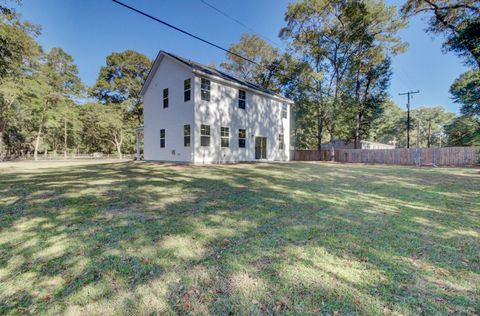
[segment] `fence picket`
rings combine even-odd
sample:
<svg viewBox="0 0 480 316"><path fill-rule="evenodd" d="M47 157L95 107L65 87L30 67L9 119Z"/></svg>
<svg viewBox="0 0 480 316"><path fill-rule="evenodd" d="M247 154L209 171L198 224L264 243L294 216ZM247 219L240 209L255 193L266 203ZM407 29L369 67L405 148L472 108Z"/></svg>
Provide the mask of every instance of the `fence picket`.
<svg viewBox="0 0 480 316"><path fill-rule="evenodd" d="M420 164L421 165L451 166L472 165L478 165L480 162L480 147L444 147L440 148L420 148L374 149L334 149L334 161L348 163L362 163L385 164L410 165ZM315 161L321 159L328 162L332 159L330 150L322 150L319 155L318 150L294 150L292 156L293 160L304 161Z"/></svg>

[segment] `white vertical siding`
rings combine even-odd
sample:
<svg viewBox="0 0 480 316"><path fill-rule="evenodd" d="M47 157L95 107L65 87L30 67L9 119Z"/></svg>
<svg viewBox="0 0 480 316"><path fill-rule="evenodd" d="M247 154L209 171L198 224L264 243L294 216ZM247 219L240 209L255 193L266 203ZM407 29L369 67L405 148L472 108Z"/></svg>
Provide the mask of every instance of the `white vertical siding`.
<svg viewBox="0 0 480 316"><path fill-rule="evenodd" d="M144 96L144 154L145 160L188 162L193 162L193 158L194 102L194 77L192 72L185 66L167 57L164 57ZM191 77L192 85L191 101L184 102L184 80ZM191 124L191 143L190 147L184 147L183 125ZM169 107L164 109L163 106L163 88L169 88ZM165 148L160 148L160 129L166 129L166 143Z"/></svg>
<svg viewBox="0 0 480 316"><path fill-rule="evenodd" d="M201 78L196 76L195 83L196 88L195 101L195 142L194 163L214 163L244 161L255 161L255 136L267 137L267 160L272 160L280 161L289 160L290 110L286 119L282 118L282 103L245 89L247 102L245 110L238 108L238 88L211 80L211 96L210 101L201 101L200 86ZM211 133L211 142L209 147L200 147L200 124L210 125ZM226 148L221 148L220 127L230 127L230 146ZM246 129L246 148L238 148L238 129ZM284 134L285 145L283 150L279 150L279 134Z"/></svg>
<svg viewBox="0 0 480 316"><path fill-rule="evenodd" d="M208 78L211 82L211 96L209 102L201 100L201 78L180 62L165 56L161 62L144 96L144 152L145 160L205 163L217 163L255 160L255 136L267 137L267 160L274 161L289 160L290 134L290 109L288 104L288 118L282 118L282 102L246 89L246 110L238 108L238 88ZM205 147L200 146L201 133L200 128L201 124L210 125L210 146ZM222 149L220 133L221 127L228 127L230 132L230 146ZM192 92L190 101L184 102L183 85L186 78L192 78L191 86ZM184 147L183 125L191 124L191 147ZM246 129L246 148L238 148L238 129ZM163 92L165 88L169 88L169 108L163 109ZM166 148L160 148L160 129L166 129ZM279 150L279 134L284 134L284 150Z"/></svg>

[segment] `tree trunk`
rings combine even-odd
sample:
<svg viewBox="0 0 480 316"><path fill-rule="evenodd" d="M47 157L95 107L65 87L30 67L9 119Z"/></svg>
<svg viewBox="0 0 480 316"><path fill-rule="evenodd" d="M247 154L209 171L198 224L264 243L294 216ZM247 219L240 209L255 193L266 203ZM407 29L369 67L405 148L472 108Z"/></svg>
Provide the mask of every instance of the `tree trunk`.
<svg viewBox="0 0 480 316"><path fill-rule="evenodd" d="M319 111L317 119L317 149L318 151L317 156L317 160L322 160L321 157L321 151L322 145L321 147L322 142L323 124L322 111Z"/></svg>
<svg viewBox="0 0 480 316"><path fill-rule="evenodd" d="M0 131L0 162L4 156L3 153L3 131Z"/></svg>
<svg viewBox="0 0 480 316"><path fill-rule="evenodd" d="M427 142L427 147L430 148L431 146L431 120L429 120L428 123L428 127Z"/></svg>
<svg viewBox="0 0 480 316"><path fill-rule="evenodd" d="M117 152L119 160L123 158L122 151L123 136L117 137L116 133L114 136L114 142Z"/></svg>
<svg viewBox="0 0 480 316"><path fill-rule="evenodd" d="M0 120L0 158L3 157L3 135L5 128L6 123Z"/></svg>
<svg viewBox="0 0 480 316"><path fill-rule="evenodd" d="M64 122L64 158L67 158L67 121L65 117Z"/></svg>
<svg viewBox="0 0 480 316"><path fill-rule="evenodd" d="M40 142L41 133L42 129L42 124L40 124L37 134L35 142L34 151L34 160L38 160L38 150Z"/></svg>
<svg viewBox="0 0 480 316"><path fill-rule="evenodd" d="M354 149L358 149L361 144L360 143L360 111L357 111L355 117L355 126L354 145Z"/></svg>
<svg viewBox="0 0 480 316"><path fill-rule="evenodd" d="M357 110L355 116L355 124L354 143L354 149L358 149L360 144L360 113L361 109L360 92L360 69L358 69L357 72L356 80L355 97L357 105Z"/></svg>
<svg viewBox="0 0 480 316"><path fill-rule="evenodd" d="M119 159L122 159L123 158L121 149L121 145L119 144L116 145L116 146Z"/></svg>

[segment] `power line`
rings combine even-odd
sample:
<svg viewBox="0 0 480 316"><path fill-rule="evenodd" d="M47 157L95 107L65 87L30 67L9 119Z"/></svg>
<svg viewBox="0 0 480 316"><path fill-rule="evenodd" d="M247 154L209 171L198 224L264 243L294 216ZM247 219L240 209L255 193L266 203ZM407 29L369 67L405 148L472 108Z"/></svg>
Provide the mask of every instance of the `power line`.
<svg viewBox="0 0 480 316"><path fill-rule="evenodd" d="M214 47L230 54L238 57L244 60L262 67L262 66L254 61L251 60L231 51L218 45L211 42L191 33L181 29L173 25L144 12L132 7L117 0L111 0L114 2L122 6L140 14L158 22L173 29L196 39Z"/></svg>
<svg viewBox="0 0 480 316"><path fill-rule="evenodd" d="M253 29L237 19L231 16L225 12L219 9L213 5L209 3L204 0L198 0L201 2L219 13L224 16L232 20L238 24L251 32L256 34L265 40L278 47L279 48L281 48L281 45L267 37L257 32Z"/></svg>
<svg viewBox="0 0 480 316"><path fill-rule="evenodd" d="M405 95L407 95L407 148L409 148L410 142L410 99L412 94L416 94L421 92L417 90L418 91L410 91L403 93L399 93L400 96Z"/></svg>

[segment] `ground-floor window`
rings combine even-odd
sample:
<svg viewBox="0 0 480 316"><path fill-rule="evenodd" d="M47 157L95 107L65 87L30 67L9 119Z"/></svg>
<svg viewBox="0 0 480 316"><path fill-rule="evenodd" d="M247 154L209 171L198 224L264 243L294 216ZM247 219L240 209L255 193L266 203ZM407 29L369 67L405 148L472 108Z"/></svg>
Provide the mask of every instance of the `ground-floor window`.
<svg viewBox="0 0 480 316"><path fill-rule="evenodd" d="M165 129L160 129L160 148L164 148L165 146L165 140L166 136Z"/></svg>
<svg viewBox="0 0 480 316"><path fill-rule="evenodd" d="M239 129L238 132L239 143L238 144L239 148L245 148L246 144L246 130L244 129Z"/></svg>
<svg viewBox="0 0 480 316"><path fill-rule="evenodd" d="M229 147L229 128L227 127L221 127L221 147Z"/></svg>
<svg viewBox="0 0 480 316"><path fill-rule="evenodd" d="M190 125L184 125L184 147L190 147L191 137L191 130Z"/></svg>
<svg viewBox="0 0 480 316"><path fill-rule="evenodd" d="M279 149L282 150L283 150L285 146L284 141L284 136L283 134L279 134Z"/></svg>
<svg viewBox="0 0 480 316"><path fill-rule="evenodd" d="M202 123L201 128L201 146L210 146L210 125L203 125Z"/></svg>

